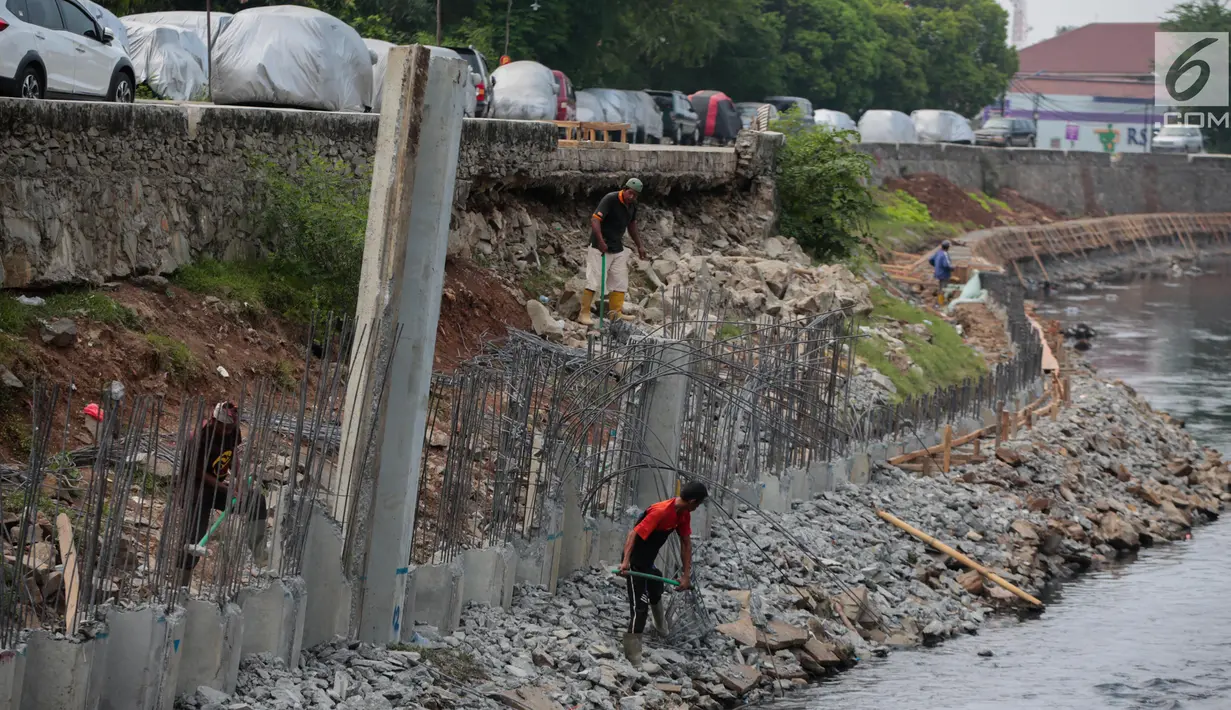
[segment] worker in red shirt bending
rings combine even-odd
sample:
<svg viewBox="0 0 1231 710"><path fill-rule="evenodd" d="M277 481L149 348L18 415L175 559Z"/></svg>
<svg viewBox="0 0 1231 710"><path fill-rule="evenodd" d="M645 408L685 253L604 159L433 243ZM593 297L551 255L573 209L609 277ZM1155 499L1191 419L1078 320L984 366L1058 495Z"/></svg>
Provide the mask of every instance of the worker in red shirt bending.
<svg viewBox="0 0 1231 710"><path fill-rule="evenodd" d="M660 635L666 635L665 617L661 602L664 587L662 582L626 574L631 571L658 576L663 576L655 565L658 552L673 531L680 537L682 565L680 589L685 590L691 587L691 515L708 497L707 487L701 482L690 482L683 486L678 496L652 505L645 510L626 539L620 573L626 577L631 620L624 638L624 652L630 663L639 667L641 660L642 636L649 612L653 612L655 627Z"/></svg>

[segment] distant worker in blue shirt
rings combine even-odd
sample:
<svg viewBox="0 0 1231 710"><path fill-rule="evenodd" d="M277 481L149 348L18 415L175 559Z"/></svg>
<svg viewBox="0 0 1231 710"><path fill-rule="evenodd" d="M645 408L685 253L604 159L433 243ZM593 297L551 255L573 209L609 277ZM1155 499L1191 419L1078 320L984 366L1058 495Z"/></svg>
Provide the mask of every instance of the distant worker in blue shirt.
<svg viewBox="0 0 1231 710"><path fill-rule="evenodd" d="M949 254L949 250L951 245L949 240L944 240L939 248L928 261L934 268L934 275L939 283L938 303L943 306L945 303L945 297L944 292L952 275L952 265Z"/></svg>

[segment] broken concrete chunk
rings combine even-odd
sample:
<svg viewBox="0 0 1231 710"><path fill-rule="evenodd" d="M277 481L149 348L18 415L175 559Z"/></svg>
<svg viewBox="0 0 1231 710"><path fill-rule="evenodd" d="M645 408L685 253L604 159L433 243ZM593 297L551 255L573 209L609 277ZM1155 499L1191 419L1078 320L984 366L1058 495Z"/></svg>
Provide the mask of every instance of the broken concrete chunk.
<svg viewBox="0 0 1231 710"><path fill-rule="evenodd" d="M41 338L44 343L62 348L72 347L77 339L77 327L73 319L61 318L50 323L44 324L41 329Z"/></svg>
<svg viewBox="0 0 1231 710"><path fill-rule="evenodd" d="M557 320L553 318L548 308L535 298L526 301L525 306L534 330L538 335L546 337L563 337L563 327Z"/></svg>
<svg viewBox="0 0 1231 710"><path fill-rule="evenodd" d="M5 386L16 389L24 388L24 383L13 373L6 367L0 364L0 380Z"/></svg>
<svg viewBox="0 0 1231 710"><path fill-rule="evenodd" d="M716 628L718 632L734 640L742 646L747 647L756 647L758 634L750 616L745 616L734 622L720 625Z"/></svg>
<svg viewBox="0 0 1231 710"><path fill-rule="evenodd" d="M756 669L750 666L742 665L731 667L723 671L719 671L717 675L725 687L738 696L745 695L760 684L763 675Z"/></svg>
<svg viewBox="0 0 1231 710"><path fill-rule="evenodd" d="M763 646L772 651L776 651L803 646L808 641L809 637L807 630L798 628L777 619L768 623L768 630L763 637L764 641Z"/></svg>

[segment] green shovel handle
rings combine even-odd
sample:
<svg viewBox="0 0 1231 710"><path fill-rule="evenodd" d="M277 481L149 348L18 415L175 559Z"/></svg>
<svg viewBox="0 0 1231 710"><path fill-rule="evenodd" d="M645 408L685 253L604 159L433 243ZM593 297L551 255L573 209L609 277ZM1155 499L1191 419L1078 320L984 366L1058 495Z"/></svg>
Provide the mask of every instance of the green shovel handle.
<svg viewBox="0 0 1231 710"><path fill-rule="evenodd" d="M680 582L676 580L630 570L625 573L630 576L632 576L661 582L675 586L680 586ZM620 569L613 569L610 571L614 574L620 574Z"/></svg>
<svg viewBox="0 0 1231 710"><path fill-rule="evenodd" d="M231 502L226 511L225 509L210 527L203 538L199 541L198 546L205 547L210 538L226 517L231 507L235 506L238 498L232 498Z"/></svg>

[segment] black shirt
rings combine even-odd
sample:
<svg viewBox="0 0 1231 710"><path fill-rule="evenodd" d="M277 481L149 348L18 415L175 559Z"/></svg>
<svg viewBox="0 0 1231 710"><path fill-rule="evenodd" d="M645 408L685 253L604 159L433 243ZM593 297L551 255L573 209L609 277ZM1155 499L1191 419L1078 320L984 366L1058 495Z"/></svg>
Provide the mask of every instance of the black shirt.
<svg viewBox="0 0 1231 710"><path fill-rule="evenodd" d="M602 198L593 216L601 221L601 233L606 244L608 253L619 253L623 251L623 237L629 225L636 220L636 205L628 205L620 198L620 191L609 193ZM591 231L590 240L591 247L598 248L597 241Z"/></svg>
<svg viewBox="0 0 1231 710"><path fill-rule="evenodd" d="M184 454L184 481L194 496L202 488L204 475L207 471L217 477L228 471L233 460L235 449L243 439L237 426L229 433L223 434L220 427L216 427L207 422L194 434Z"/></svg>

